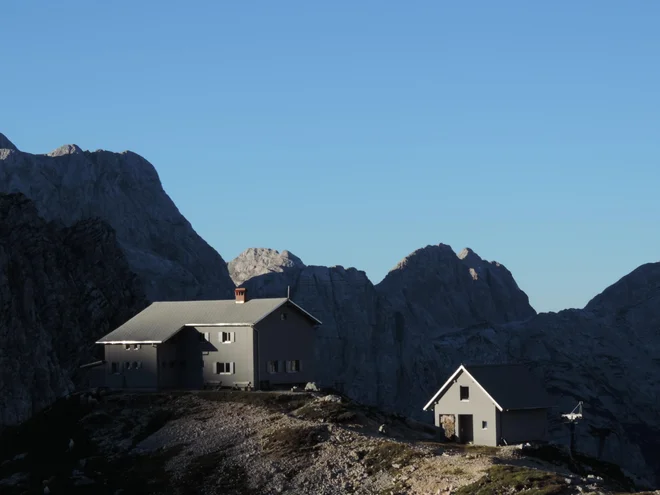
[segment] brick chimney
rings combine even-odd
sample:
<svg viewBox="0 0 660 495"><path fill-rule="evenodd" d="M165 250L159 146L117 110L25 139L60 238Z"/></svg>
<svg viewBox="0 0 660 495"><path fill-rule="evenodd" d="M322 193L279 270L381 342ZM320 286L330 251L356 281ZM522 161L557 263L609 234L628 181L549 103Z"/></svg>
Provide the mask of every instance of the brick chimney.
<svg viewBox="0 0 660 495"><path fill-rule="evenodd" d="M244 303L247 301L246 290L245 288L236 288L235 291L235 302L238 303Z"/></svg>

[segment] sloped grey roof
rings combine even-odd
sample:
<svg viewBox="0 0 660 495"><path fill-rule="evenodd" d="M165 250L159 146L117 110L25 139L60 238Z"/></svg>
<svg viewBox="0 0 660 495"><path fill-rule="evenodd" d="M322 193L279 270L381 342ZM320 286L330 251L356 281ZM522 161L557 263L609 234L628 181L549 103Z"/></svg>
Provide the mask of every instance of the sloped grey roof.
<svg viewBox="0 0 660 495"><path fill-rule="evenodd" d="M154 302L138 314L116 329L97 341L97 343L124 342L148 342L159 343L165 341L174 335L185 325L239 325L249 326L255 324L288 301L311 319L319 323L316 319L294 303L286 298L264 298L262 299L249 299L244 303L237 304L234 299L209 301L180 301Z"/></svg>
<svg viewBox="0 0 660 495"><path fill-rule="evenodd" d="M542 383L523 365L464 365L468 372L487 392L504 410L519 409L544 408L551 406L551 401Z"/></svg>

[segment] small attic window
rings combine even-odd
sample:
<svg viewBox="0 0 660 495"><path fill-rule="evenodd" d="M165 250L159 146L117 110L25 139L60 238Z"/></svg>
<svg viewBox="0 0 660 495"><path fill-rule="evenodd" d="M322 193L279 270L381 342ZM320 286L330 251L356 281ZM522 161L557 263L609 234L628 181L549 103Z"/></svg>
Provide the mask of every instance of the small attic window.
<svg viewBox="0 0 660 495"><path fill-rule="evenodd" d="M287 319L287 313L283 312L282 312L280 316L280 319L283 321Z"/></svg>
<svg viewBox="0 0 660 495"><path fill-rule="evenodd" d="M463 401L469 401L469 387L465 386L460 386L460 400Z"/></svg>

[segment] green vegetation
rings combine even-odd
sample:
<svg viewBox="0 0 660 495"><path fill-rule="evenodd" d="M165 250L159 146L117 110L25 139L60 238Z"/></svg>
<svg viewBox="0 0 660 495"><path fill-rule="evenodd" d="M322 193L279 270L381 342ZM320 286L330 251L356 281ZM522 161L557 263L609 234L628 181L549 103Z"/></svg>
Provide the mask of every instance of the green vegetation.
<svg viewBox="0 0 660 495"><path fill-rule="evenodd" d="M381 471L391 472L397 469L392 465L396 464L402 467L409 464L416 458L421 457L421 453L413 449L407 444L389 441L383 441L373 450L366 453L363 459L367 473L371 475Z"/></svg>
<svg viewBox="0 0 660 495"><path fill-rule="evenodd" d="M453 467L447 469L443 471L444 474L454 476L461 476L465 474L466 474L466 472L463 468L459 467Z"/></svg>
<svg viewBox="0 0 660 495"><path fill-rule="evenodd" d="M562 477L554 473L550 473L533 469L506 465L497 465L490 468L485 476L473 483L462 487L456 491L456 495L492 495L509 494L513 492L528 495L561 495L571 493Z"/></svg>
<svg viewBox="0 0 660 495"><path fill-rule="evenodd" d="M330 423L344 423L352 420L356 418L356 413L350 409L348 405L344 403L328 402L316 402L306 404L292 413L296 418L314 421L323 420Z"/></svg>
<svg viewBox="0 0 660 495"><path fill-rule="evenodd" d="M319 444L325 441L329 438L329 431L325 425L299 428L286 427L275 430L265 437L264 449L269 453L278 457L294 457L309 451Z"/></svg>
<svg viewBox="0 0 660 495"><path fill-rule="evenodd" d="M521 455L537 458L553 464L566 466L574 473L583 476L590 474L602 477L617 489L625 491L632 491L636 488L634 482L623 473L620 467L615 464L597 459L578 453L571 458L566 451L558 448L552 445L546 445L535 447L522 449Z"/></svg>

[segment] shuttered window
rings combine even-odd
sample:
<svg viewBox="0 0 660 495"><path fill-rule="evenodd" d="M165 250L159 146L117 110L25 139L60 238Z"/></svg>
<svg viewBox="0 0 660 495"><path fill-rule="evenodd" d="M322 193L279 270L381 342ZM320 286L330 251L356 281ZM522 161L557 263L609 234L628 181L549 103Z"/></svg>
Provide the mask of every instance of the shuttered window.
<svg viewBox="0 0 660 495"><path fill-rule="evenodd" d="M228 363L223 363L217 362L216 365L216 374L234 374L235 372L235 363L232 362Z"/></svg>

